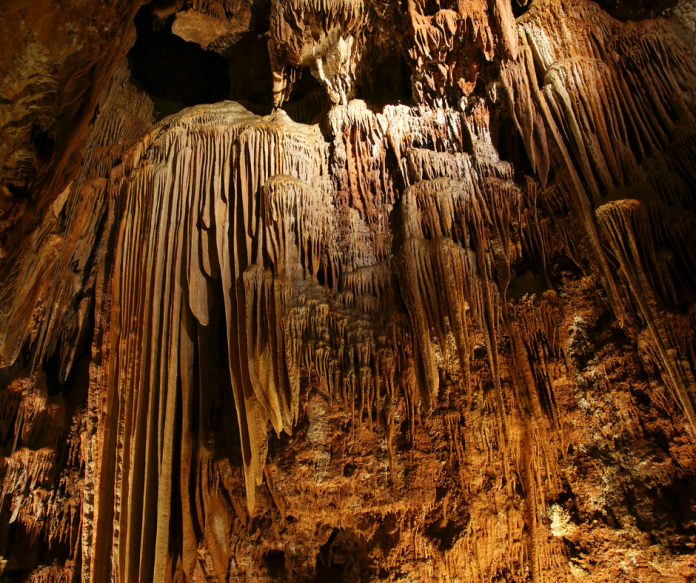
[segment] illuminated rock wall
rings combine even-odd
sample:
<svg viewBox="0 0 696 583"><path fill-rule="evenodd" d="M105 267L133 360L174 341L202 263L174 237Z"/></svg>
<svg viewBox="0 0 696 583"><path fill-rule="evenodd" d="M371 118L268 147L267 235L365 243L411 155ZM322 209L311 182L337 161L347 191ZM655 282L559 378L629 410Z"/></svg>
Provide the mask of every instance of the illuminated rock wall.
<svg viewBox="0 0 696 583"><path fill-rule="evenodd" d="M68 151L56 137L42 159L41 141L16 131L23 102L15 101L1 120L10 160L31 149L22 173L6 161L0 224L0 444L2 448L1 579L49 582L405 581L690 581L696 574L696 196L696 64L687 42L688 2L669 9L677 18L649 18L647 5L621 23L590 1L531 0L526 7L500 0L458 2L304 2L273 0L270 4L158 2L149 9L176 34L219 53L237 67L236 47L267 43L268 103L226 101L197 105L153 123L153 104L120 56ZM319 85L298 100L292 98L306 70ZM72 120L57 115L51 131L64 133ZM399 90L400 67L409 72L410 91ZM61 68L43 73L60 86ZM89 89L75 101L92 107ZM123 43L133 42L126 16Z"/></svg>

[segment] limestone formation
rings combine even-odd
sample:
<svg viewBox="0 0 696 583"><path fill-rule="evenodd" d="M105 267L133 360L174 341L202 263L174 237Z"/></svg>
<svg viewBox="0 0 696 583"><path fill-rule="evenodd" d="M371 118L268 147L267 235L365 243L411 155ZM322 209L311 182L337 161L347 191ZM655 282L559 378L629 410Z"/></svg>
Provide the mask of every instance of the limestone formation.
<svg viewBox="0 0 696 583"><path fill-rule="evenodd" d="M568 0L269 0L156 0L94 4L71 2L8 5L0 18L0 422L0 581L148 583L314 581L468 582L691 581L696 577L696 74L693 2ZM165 39L180 51L213 51L229 79L230 99L186 107L171 97L185 76L159 94L156 83L130 73L165 66L183 72L204 61L133 64ZM132 25L137 11L148 30Z"/></svg>

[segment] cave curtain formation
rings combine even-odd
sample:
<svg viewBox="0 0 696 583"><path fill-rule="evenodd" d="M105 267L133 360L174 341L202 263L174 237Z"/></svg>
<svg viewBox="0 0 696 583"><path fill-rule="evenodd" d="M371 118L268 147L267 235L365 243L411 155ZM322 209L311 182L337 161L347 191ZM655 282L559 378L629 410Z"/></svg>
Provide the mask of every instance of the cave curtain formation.
<svg viewBox="0 0 696 583"><path fill-rule="evenodd" d="M596 3L589 0L182 0L41 1L3 4L0 31L0 581L45 583L410 582L689 582L696 578L696 6L689 0Z"/></svg>

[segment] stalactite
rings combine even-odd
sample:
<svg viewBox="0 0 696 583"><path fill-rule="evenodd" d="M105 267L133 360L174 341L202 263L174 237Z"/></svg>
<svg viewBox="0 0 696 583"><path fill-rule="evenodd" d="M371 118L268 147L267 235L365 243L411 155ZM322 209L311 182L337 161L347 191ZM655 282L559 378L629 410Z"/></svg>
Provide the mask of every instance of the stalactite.
<svg viewBox="0 0 696 583"><path fill-rule="evenodd" d="M638 201L629 199L603 205L596 211L604 236L621 267L623 277L627 279L641 315L649 331L666 374L665 382L672 386L692 427L696 421L692 392L694 384L694 378L690 366L684 366L681 361L686 355L680 354L672 333L668 333L665 317L662 313L665 307L665 284L659 269L646 207Z"/></svg>
<svg viewBox="0 0 696 583"><path fill-rule="evenodd" d="M361 56L363 40L362 31L369 21L367 6L360 0L293 3L280 0L272 3L271 14L271 39L269 49L274 79L274 103L279 106L288 99L300 67L309 67L313 75L323 84L334 103L346 103L354 94L353 79L357 62Z"/></svg>
<svg viewBox="0 0 696 583"><path fill-rule="evenodd" d="M152 124L153 102L129 80L124 61L97 102L79 170L58 190L41 183L51 204L0 200L0 319L0 437L3 516L20 543L0 532L0 552L37 543L41 559L0 556L0 573L37 581L157 581L296 580L404 578L423 581L526 581L646 579L686 580L694 569L687 489L693 474L696 260L694 240L694 69L690 51L667 19L620 22L589 0L518 2L518 13L507 0L376 2L155 2L151 8L156 23L233 61L252 45L269 56L270 78L263 104L224 102L194 106ZM16 245L5 234L25 224L27 238ZM321 87L297 82L307 67Z"/></svg>

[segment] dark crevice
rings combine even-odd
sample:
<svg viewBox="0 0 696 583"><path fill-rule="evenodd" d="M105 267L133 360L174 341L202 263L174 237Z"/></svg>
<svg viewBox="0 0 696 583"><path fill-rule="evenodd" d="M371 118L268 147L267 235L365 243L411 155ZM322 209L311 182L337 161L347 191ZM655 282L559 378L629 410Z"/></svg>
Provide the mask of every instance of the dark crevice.
<svg viewBox="0 0 696 583"><path fill-rule="evenodd" d="M518 18L528 11L531 7L533 3L533 0L527 0L525 4L523 0L513 0L511 3L513 14L515 18Z"/></svg>
<svg viewBox="0 0 696 583"><path fill-rule="evenodd" d="M31 139L39 162L44 164L50 162L54 149L54 140L50 133L39 124L36 123L32 125L31 132Z"/></svg>
<svg viewBox="0 0 696 583"><path fill-rule="evenodd" d="M320 547L319 553L317 557L317 568L316 572L315 583L336 583L344 581L345 565L341 562L334 560L331 547L341 530L334 527L326 543Z"/></svg>
<svg viewBox="0 0 696 583"><path fill-rule="evenodd" d="M263 554L262 558L268 571L268 575L273 579L285 581L286 579L285 553L281 550L272 550Z"/></svg>
<svg viewBox="0 0 696 583"><path fill-rule="evenodd" d="M315 91L323 91L323 87L319 82L312 74L309 68L303 68L299 73L297 79L293 85L292 91L289 97L287 105L301 102L306 96Z"/></svg>
<svg viewBox="0 0 696 583"><path fill-rule="evenodd" d="M27 198L29 189L29 181L25 180L24 184L14 184L9 182L4 185L13 197L20 198Z"/></svg>
<svg viewBox="0 0 696 583"><path fill-rule="evenodd" d="M312 74L309 68L303 68L299 72L288 101L283 106L284 109L293 120L302 123L318 123L323 116L327 113L331 105L330 100L324 88Z"/></svg>
<svg viewBox="0 0 696 583"><path fill-rule="evenodd" d="M624 22L631 20L635 21L650 18L655 18L661 15L663 11L678 5L678 0L632 0L629 2L614 0L595 0L600 6L612 16L617 19Z"/></svg>
<svg viewBox="0 0 696 583"><path fill-rule="evenodd" d="M49 397L55 396L59 394L63 391L63 385L60 381L60 372L61 364L60 351L56 349L53 354L43 362L43 371L46 382L47 392Z"/></svg>
<svg viewBox="0 0 696 583"><path fill-rule="evenodd" d="M243 35L241 39L222 53L229 64L230 98L235 101L250 105L248 109L255 111L254 105L264 106L261 110L266 113L265 107L270 110L273 104L273 80L268 47L270 19L270 1L254 3L249 31Z"/></svg>
<svg viewBox="0 0 696 583"><path fill-rule="evenodd" d="M378 39L371 41L366 48L366 54L374 55L374 60L370 62L370 66L363 66L357 76L356 97L364 100L378 107L390 104L414 105L412 90L411 69L400 48L389 44L386 40Z"/></svg>
<svg viewBox="0 0 696 583"><path fill-rule="evenodd" d="M199 104L213 103L228 99L230 95L230 84L227 60L214 52L206 51L196 44L187 42L173 34L171 17L155 30L153 17L148 6L143 6L138 12L134 20L137 34L136 42L128 54L128 59L133 80L147 92L155 103L155 116L159 118L175 113L183 108Z"/></svg>

